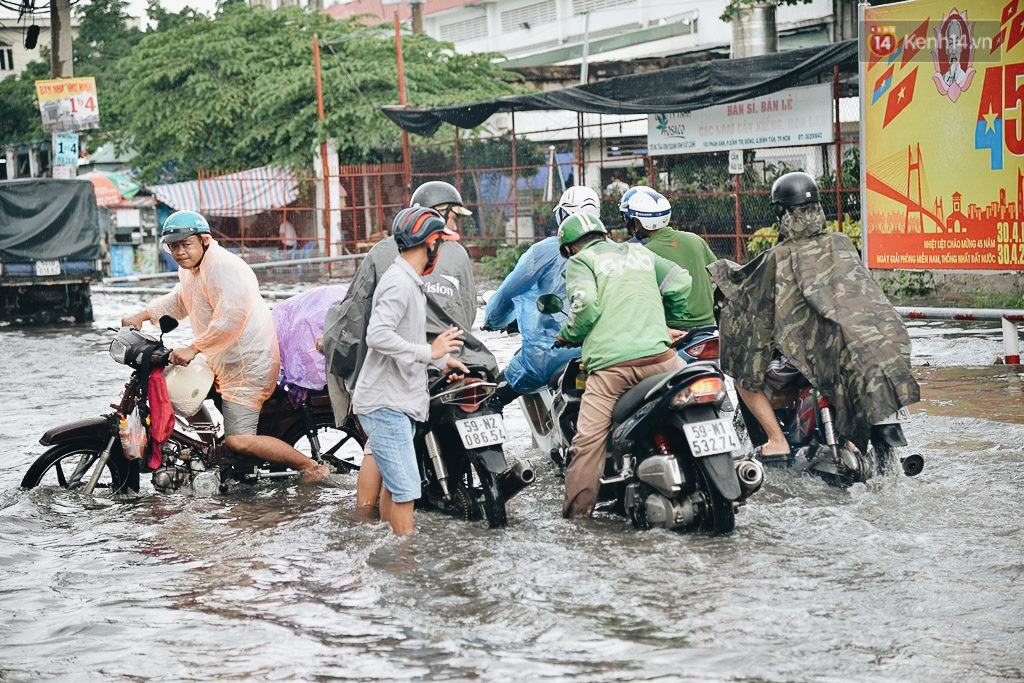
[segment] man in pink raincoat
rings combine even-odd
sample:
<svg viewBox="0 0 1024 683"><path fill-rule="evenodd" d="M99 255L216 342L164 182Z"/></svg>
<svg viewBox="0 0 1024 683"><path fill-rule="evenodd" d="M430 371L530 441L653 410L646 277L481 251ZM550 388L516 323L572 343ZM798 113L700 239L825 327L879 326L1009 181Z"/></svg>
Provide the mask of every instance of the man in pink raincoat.
<svg viewBox="0 0 1024 683"><path fill-rule="evenodd" d="M319 480L329 475L329 468L316 463L279 439L256 433L262 404L273 392L278 378L280 363L275 326L268 306L260 294L256 276L246 263L217 244L204 217L193 211L178 211L169 216L162 226L161 241L179 266L179 283L168 293L158 298L137 314L123 318L122 324L138 328L147 320L156 323L161 316L169 315L178 320L188 317L196 339L188 346L172 350L170 360L172 364L187 365L201 352L215 373L216 388L223 400L222 409L227 447L234 453L285 466L300 472L305 480Z"/></svg>

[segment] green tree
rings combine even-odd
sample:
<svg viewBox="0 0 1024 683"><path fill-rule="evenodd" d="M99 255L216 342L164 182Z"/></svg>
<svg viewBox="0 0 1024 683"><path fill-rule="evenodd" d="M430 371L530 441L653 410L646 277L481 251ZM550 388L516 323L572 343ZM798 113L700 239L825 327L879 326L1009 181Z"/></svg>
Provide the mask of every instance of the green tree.
<svg viewBox="0 0 1024 683"><path fill-rule="evenodd" d="M340 21L292 7L273 10L230 3L212 20L200 20L143 38L131 55L118 62L124 122L116 134L137 153L144 180L189 178L199 169L227 170L270 164L309 168L315 148L327 137L335 137L343 164L363 162L400 146L400 130L379 112L379 106L399 102L393 30L387 25L368 27L352 20ZM494 54L458 55L451 48L424 35L404 35L403 39L409 100L419 106L431 106L481 100L514 92L513 75L497 67ZM312 52L312 33L320 34L326 121L318 120Z"/></svg>
<svg viewBox="0 0 1024 683"><path fill-rule="evenodd" d="M191 8L186 7L180 13L174 13L166 10L160 5L159 0L148 0L147 7L147 15L151 24L149 32L166 32L195 22L208 17Z"/></svg>

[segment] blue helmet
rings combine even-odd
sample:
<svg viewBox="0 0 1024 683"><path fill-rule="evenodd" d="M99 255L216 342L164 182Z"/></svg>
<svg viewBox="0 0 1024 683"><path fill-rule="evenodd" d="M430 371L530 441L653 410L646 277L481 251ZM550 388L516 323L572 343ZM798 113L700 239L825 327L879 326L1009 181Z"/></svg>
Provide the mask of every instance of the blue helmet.
<svg viewBox="0 0 1024 683"><path fill-rule="evenodd" d="M182 241L193 235L206 234L211 234L211 229L206 219L200 214L193 211L183 210L172 213L164 222L161 228L161 242L165 244Z"/></svg>

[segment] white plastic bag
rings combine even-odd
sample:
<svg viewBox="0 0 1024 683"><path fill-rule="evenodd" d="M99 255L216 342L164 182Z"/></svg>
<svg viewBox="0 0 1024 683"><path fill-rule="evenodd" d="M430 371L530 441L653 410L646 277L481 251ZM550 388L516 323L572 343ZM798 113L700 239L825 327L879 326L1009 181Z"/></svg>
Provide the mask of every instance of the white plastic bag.
<svg viewBox="0 0 1024 683"><path fill-rule="evenodd" d="M119 426L119 432L124 454L127 459L142 459L148 439L147 431L137 408L127 416L121 419Z"/></svg>

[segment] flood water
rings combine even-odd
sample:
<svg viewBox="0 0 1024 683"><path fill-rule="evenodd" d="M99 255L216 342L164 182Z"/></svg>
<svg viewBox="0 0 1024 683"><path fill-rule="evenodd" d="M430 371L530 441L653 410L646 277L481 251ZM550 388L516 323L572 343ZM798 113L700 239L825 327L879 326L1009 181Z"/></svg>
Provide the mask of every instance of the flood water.
<svg viewBox="0 0 1024 683"><path fill-rule="evenodd" d="M505 411L511 454L533 459L539 480L510 503L510 528L498 530L417 511L418 534L412 540L396 540L385 525L353 522L354 476L338 476L326 487L272 482L211 498L149 494L123 501L89 497L54 488L19 489L24 471L43 450L37 439L50 426L102 413L118 396L129 371L108 358L109 326L141 304L139 296L96 295L93 327L0 328L0 657L0 680L219 680L640 681L983 681L1024 679L1024 378L1016 368L990 365L1002 350L999 323L954 329L948 324L913 322L914 362L924 397L906 428L912 451L926 457L925 471L914 480L894 475L845 491L829 489L820 480L772 470L765 487L738 516L736 532L724 538L637 530L613 515L572 523L560 519L561 483L542 454L531 450L529 432L517 405ZM517 339L484 334L501 364L515 351Z"/></svg>

